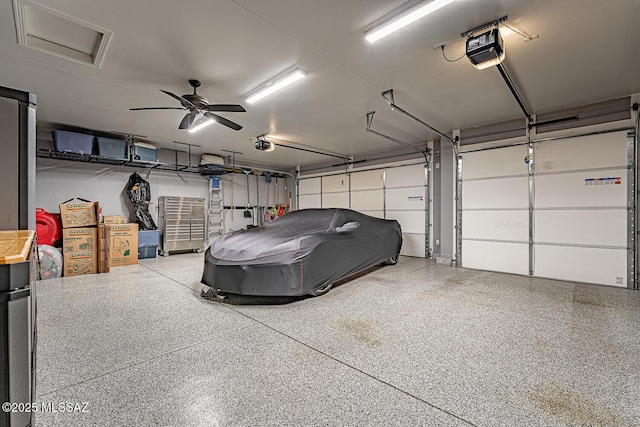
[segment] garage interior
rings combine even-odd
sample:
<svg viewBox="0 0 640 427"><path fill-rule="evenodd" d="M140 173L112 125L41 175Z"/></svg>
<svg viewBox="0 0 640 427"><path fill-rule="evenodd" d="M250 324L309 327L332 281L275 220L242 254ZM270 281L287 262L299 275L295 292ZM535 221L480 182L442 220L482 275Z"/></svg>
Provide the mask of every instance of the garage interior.
<svg viewBox="0 0 640 427"><path fill-rule="evenodd" d="M640 10L635 1L411 0L292 1L220 0L108 2L6 0L0 4L0 120L6 130L1 145L4 190L17 201L0 207L3 229L35 229L35 208L58 214L61 202L76 199L100 202L101 214L137 220L125 187L134 172L151 185L149 213L162 232L157 255L99 273L35 280L30 299L38 339L29 392L38 405L80 403L74 410L4 411L0 425L433 425L640 426L640 300L636 243L640 56L635 54ZM376 266L337 283L323 296L206 298L208 287L201 283L205 250L218 235L261 226L291 211L310 208L345 208L401 223L403 242L398 265ZM203 215L192 221L190 246L169 246L163 213L171 198L195 199ZM119 140L127 150L124 158L63 152L52 133L71 132ZM379 40L369 41L380 27L420 10L422 17ZM251 99L262 89L275 87L293 71L298 80L259 100ZM17 397L10 372L0 379L8 403ZM211 110L184 101L193 93L218 106ZM153 161L135 158L139 147L152 147ZM11 316L10 302L3 300L2 321ZM16 91L28 97L10 99Z"/></svg>

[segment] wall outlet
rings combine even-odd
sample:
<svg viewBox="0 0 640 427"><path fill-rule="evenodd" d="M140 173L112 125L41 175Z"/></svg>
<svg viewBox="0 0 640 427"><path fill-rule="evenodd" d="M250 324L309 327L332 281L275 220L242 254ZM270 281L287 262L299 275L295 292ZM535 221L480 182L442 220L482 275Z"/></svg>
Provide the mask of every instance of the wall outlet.
<svg viewBox="0 0 640 427"><path fill-rule="evenodd" d="M435 240L435 245L438 246L440 245L440 241L439 240Z"/></svg>

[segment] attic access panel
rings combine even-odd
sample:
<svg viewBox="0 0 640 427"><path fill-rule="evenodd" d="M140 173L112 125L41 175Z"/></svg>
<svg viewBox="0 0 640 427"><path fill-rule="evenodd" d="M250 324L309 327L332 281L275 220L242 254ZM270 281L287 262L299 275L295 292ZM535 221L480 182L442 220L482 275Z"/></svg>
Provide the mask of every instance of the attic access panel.
<svg viewBox="0 0 640 427"><path fill-rule="evenodd" d="M56 56L77 62L90 65L99 68L104 58L112 33L94 25L57 11L27 0L13 0L14 14L18 44Z"/></svg>

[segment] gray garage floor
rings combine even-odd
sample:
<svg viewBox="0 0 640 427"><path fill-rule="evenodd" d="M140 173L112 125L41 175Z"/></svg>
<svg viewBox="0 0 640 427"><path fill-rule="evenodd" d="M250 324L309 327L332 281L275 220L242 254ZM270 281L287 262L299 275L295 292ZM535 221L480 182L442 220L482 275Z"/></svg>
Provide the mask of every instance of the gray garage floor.
<svg viewBox="0 0 640 427"><path fill-rule="evenodd" d="M38 402L49 403L78 402L81 412L37 413L37 426L306 426L325 425L348 426L553 426L557 425L620 426L640 425L640 292L453 268L403 256L397 266L379 268L337 287L322 297L291 300L234 300L223 304L199 298L203 255L189 254L140 261L139 265L115 268L108 274L43 281L38 284Z"/></svg>

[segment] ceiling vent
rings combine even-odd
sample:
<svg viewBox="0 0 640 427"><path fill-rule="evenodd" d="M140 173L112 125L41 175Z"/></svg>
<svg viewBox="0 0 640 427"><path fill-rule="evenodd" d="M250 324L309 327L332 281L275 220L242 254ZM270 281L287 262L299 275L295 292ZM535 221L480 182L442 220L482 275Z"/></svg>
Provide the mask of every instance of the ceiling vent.
<svg viewBox="0 0 640 427"><path fill-rule="evenodd" d="M91 65L97 68L101 66L107 47L112 36L112 32L103 29L96 26L27 0L13 0L17 36L19 44L53 55L81 63Z"/></svg>

